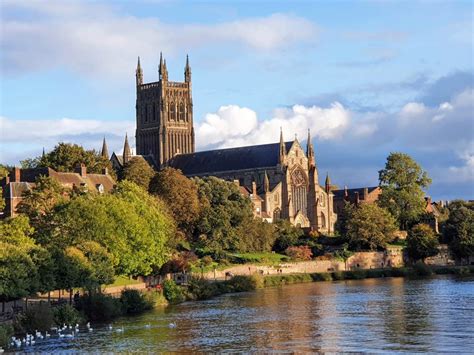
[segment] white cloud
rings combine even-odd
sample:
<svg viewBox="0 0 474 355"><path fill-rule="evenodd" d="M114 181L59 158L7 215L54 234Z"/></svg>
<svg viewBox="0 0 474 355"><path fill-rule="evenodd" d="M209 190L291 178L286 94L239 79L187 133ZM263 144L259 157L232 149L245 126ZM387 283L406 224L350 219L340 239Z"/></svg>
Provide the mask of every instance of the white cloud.
<svg viewBox="0 0 474 355"><path fill-rule="evenodd" d="M323 140L335 139L341 136L350 123L350 112L344 108L341 104L336 102L328 108L323 108L316 106L307 107L302 105L295 105L291 108L281 108L274 111L273 118L259 121L255 112L247 108L241 108L237 106L223 106L215 113L207 114L202 122L196 128L196 140L199 147L204 148L211 146L226 147L268 143L278 141L281 127L287 140L293 139L295 133L302 140L306 139L308 129L310 129L313 136Z"/></svg>
<svg viewBox="0 0 474 355"><path fill-rule="evenodd" d="M317 38L318 29L314 24L304 18L292 15L276 13L268 16L241 19L236 21L208 24L167 24L158 17L151 14L146 19L120 13L115 7L109 7L91 2L63 1L4 1L2 6L7 10L20 10L25 16L16 17L12 15L2 18L1 48L3 59L3 71L11 73L16 73L62 67L87 75L112 76L130 71L131 66L135 64L137 55L156 59L160 50L167 54L171 54L214 45L224 46L230 44L246 47L258 51L270 51L302 42L313 41Z"/></svg>

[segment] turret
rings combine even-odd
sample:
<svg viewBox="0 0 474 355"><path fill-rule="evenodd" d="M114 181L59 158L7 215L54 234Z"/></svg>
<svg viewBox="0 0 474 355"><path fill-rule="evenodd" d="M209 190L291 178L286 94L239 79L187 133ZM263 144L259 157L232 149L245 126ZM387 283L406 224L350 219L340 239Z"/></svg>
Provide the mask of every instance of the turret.
<svg viewBox="0 0 474 355"><path fill-rule="evenodd" d="M285 160L286 154L286 149L283 137L283 132L281 127L280 129L280 137L279 156L279 162L282 166L283 165Z"/></svg>
<svg viewBox="0 0 474 355"><path fill-rule="evenodd" d="M161 51L160 53L160 57L159 74L159 79L165 81L169 80L168 79L168 72L166 66L166 60L163 60L163 57Z"/></svg>
<svg viewBox="0 0 474 355"><path fill-rule="evenodd" d="M270 185L268 176L266 171L265 170L264 179L264 192L267 193L270 191Z"/></svg>
<svg viewBox="0 0 474 355"><path fill-rule="evenodd" d="M187 54L186 59L186 63L184 72L185 82L187 83L191 83L191 69L189 63L189 57Z"/></svg>
<svg viewBox="0 0 474 355"><path fill-rule="evenodd" d="M308 159L308 163L310 168L315 166L316 165L315 162L314 151L313 146L311 140L310 130L308 129L307 148L306 154Z"/></svg>
<svg viewBox="0 0 474 355"><path fill-rule="evenodd" d="M123 155L123 164L126 164L129 160L130 162L131 156L132 156L130 147L128 141L128 137L126 133L126 135L124 144Z"/></svg>
<svg viewBox="0 0 474 355"><path fill-rule="evenodd" d="M325 188L327 193L329 193L331 189L331 183L328 172L326 177L325 184Z"/></svg>
<svg viewBox="0 0 474 355"><path fill-rule="evenodd" d="M136 85L137 87L143 84L143 73L140 62L140 57L138 57L137 67L136 72Z"/></svg>
<svg viewBox="0 0 474 355"><path fill-rule="evenodd" d="M108 149L105 137L105 135L103 139L103 144L101 152L101 156L107 159L109 159L109 156Z"/></svg>

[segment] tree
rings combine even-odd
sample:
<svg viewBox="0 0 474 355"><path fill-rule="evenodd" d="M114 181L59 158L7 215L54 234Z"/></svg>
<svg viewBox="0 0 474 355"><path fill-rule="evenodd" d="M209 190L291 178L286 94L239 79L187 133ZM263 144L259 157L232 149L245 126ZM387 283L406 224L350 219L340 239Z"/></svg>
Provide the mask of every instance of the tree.
<svg viewBox="0 0 474 355"><path fill-rule="evenodd" d="M301 261L311 260L311 259L313 255L311 250L308 245L303 245L301 246L293 246L289 247L285 250L285 254L294 260L303 260Z"/></svg>
<svg viewBox="0 0 474 355"><path fill-rule="evenodd" d="M237 231L239 238L237 247L240 252L267 252L271 251L277 237L276 230L274 224L252 218L247 218L242 222Z"/></svg>
<svg viewBox="0 0 474 355"><path fill-rule="evenodd" d="M301 228L296 227L292 225L289 221L285 220L278 220L275 226L276 230L275 232L277 237L274 244L273 249L278 252L283 252L289 247L294 246L299 244L299 240L304 234Z"/></svg>
<svg viewBox="0 0 474 355"><path fill-rule="evenodd" d="M201 179L198 178L194 179L198 187L198 192L201 203L201 212L195 233L198 238L198 244L203 247L215 252L226 251L239 251L240 236L239 231L239 227L248 220L253 218L253 210L250 199L243 196L235 184L215 177L208 177Z"/></svg>
<svg viewBox="0 0 474 355"><path fill-rule="evenodd" d="M171 168L165 168L156 174L151 180L149 189L152 194L157 196L162 199L170 211L177 224L178 229L184 232L189 238L193 233L195 226L200 214L200 203L198 193L198 188L195 181L184 176L181 171Z"/></svg>
<svg viewBox="0 0 474 355"><path fill-rule="evenodd" d="M347 232L345 237L351 248L356 250L365 249L374 250L386 247L386 244L393 239L393 233L396 231L395 220L389 212L375 204L362 204L355 208L346 224L347 228Z"/></svg>
<svg viewBox="0 0 474 355"><path fill-rule="evenodd" d="M386 163L385 168L379 171L379 185L382 189L382 193L379 198L379 205L387 209L396 219L401 229L405 230L421 216L424 212L425 204L423 188L427 187L431 184L431 180L425 171L423 171L419 164L408 155L403 153L390 153Z"/></svg>
<svg viewBox="0 0 474 355"><path fill-rule="evenodd" d="M49 263L49 254L42 248L36 244L34 240L30 237L33 232L33 228L30 225L27 217L21 216L0 221L0 300L5 301L17 299L29 295L38 291L48 290L52 289L53 284L42 284L42 282L51 281L46 277L42 277L39 272L44 264Z"/></svg>
<svg viewBox="0 0 474 355"><path fill-rule="evenodd" d="M28 159L21 162L23 168L48 167L61 172L73 172L78 165L83 164L87 167L88 172L93 173L101 174L103 169L106 167L115 178L112 166L108 158L104 157L98 152L94 150L86 150L81 146L74 144L61 142L56 145L52 151L41 156L32 159Z"/></svg>
<svg viewBox="0 0 474 355"><path fill-rule="evenodd" d="M444 226L444 230L443 231L445 240L449 243L451 249L456 256L462 258L474 255L474 204L458 200L450 203L448 207L449 209L449 216Z"/></svg>
<svg viewBox="0 0 474 355"><path fill-rule="evenodd" d="M9 173L9 169L7 166L0 164L0 181L6 177ZM5 206L5 201L3 197L3 190L1 186L0 188L0 212L4 210Z"/></svg>
<svg viewBox="0 0 474 355"><path fill-rule="evenodd" d="M408 232L407 241L407 251L409 256L414 260L423 260L428 257L436 255L439 253L438 247L439 245L438 239L433 230L429 225L425 224L417 224L411 228Z"/></svg>
<svg viewBox="0 0 474 355"><path fill-rule="evenodd" d="M155 174L154 170L150 166L143 157L133 157L131 160L124 164L124 166L120 174L120 180L128 180L140 186L146 190L149 188L150 181Z"/></svg>
<svg viewBox="0 0 474 355"><path fill-rule="evenodd" d="M147 275L160 267L168 259L169 253L166 246L168 241L174 233L174 222L166 212L166 208L156 199L151 196L144 190L132 182L122 181L117 185L116 189L112 194L100 195L82 195L56 207L54 211L48 237L43 240L49 247L64 250L70 246L74 247L80 250L83 243L91 241L96 242L105 248L112 255L111 259L117 274L138 275ZM88 252L84 249L83 254Z"/></svg>

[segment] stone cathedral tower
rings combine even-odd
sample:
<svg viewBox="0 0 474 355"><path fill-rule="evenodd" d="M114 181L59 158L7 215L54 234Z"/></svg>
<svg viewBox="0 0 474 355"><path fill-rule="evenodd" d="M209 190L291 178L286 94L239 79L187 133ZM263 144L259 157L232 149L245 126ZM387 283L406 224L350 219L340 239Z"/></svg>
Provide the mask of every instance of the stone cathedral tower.
<svg viewBox="0 0 474 355"><path fill-rule="evenodd" d="M136 72L136 87L137 91L136 108L136 119L137 123L136 136L136 147L138 155L152 155L158 168L165 166L169 160L178 154L194 153L195 149L193 122L193 110L191 76L191 70L187 56L184 72L184 82L178 82L168 81L168 73L165 61L160 53L159 76L159 82L143 83L143 74L139 57Z"/></svg>

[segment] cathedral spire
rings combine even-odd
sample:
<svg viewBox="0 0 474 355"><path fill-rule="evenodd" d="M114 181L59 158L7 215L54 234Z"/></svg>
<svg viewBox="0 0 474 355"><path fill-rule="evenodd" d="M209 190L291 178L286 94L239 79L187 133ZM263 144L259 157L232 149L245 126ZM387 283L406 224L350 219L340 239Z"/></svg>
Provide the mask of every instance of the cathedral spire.
<svg viewBox="0 0 474 355"><path fill-rule="evenodd" d="M310 166L315 166L315 159L313 145L311 139L310 129L308 129L307 148L306 154L309 162Z"/></svg>
<svg viewBox="0 0 474 355"><path fill-rule="evenodd" d="M284 163L284 159L286 155L286 149L283 137L283 132L281 126L280 129L280 137L279 154L279 160L280 164L282 164Z"/></svg>
<svg viewBox="0 0 474 355"><path fill-rule="evenodd" d="M101 156L105 158L109 159L109 156L108 149L105 137L104 135L102 148L101 152Z"/></svg>
<svg viewBox="0 0 474 355"><path fill-rule="evenodd" d="M123 164L127 163L131 158L131 150L128 141L128 135L126 134L124 145L123 154Z"/></svg>
<svg viewBox="0 0 474 355"><path fill-rule="evenodd" d="M138 57L137 67L136 72L136 83L137 87L143 84L143 73L140 62L140 57Z"/></svg>
<svg viewBox="0 0 474 355"><path fill-rule="evenodd" d="M189 57L190 56L186 55L186 62L184 74L185 78L185 82L191 82L191 68L189 64Z"/></svg>
<svg viewBox="0 0 474 355"><path fill-rule="evenodd" d="M169 80L168 79L168 74L166 66L166 60L163 59L162 52L160 52L160 56L159 75L159 79L165 81Z"/></svg>
<svg viewBox="0 0 474 355"><path fill-rule="evenodd" d="M270 185L268 175L266 171L265 170L264 181L264 192L266 193L270 191Z"/></svg>
<svg viewBox="0 0 474 355"><path fill-rule="evenodd" d="M328 172L326 177L325 184L325 188L327 193L329 193L330 192L331 184L330 178Z"/></svg>

